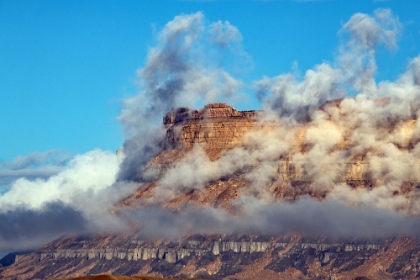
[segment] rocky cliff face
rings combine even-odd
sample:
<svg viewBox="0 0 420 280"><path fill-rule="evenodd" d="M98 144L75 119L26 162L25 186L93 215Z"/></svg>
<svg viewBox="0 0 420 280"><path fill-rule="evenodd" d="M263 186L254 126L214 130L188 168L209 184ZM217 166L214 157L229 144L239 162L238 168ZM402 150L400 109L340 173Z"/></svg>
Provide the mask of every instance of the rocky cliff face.
<svg viewBox="0 0 420 280"><path fill-rule="evenodd" d="M275 165L276 172L267 184L266 188L274 197L294 200L301 195L309 195L322 199L326 193L314 183L319 176L327 174L333 170L334 174L329 183L345 185L355 188L373 188L384 184L384 171L378 171L384 163L372 161L372 154L377 158L382 158L383 154L374 155L370 150L358 151L360 144L354 142L356 127L343 127L328 118L319 124L303 123L284 134L285 125L278 121L264 120L264 112L254 111L240 112L225 104L209 104L200 110L192 110L188 108L179 108L164 116L163 122L167 129L166 142L169 148L152 160L150 166L159 169L160 175L178 165L188 151L197 146L202 148L211 160L215 161L234 148L243 148L246 152L254 148L249 142L250 135L258 135L263 139L265 134L277 133L276 137L293 137L288 150L270 164ZM250 162L226 176L210 180L204 188L194 189L183 197L171 199L170 206L177 208L186 201L194 201L201 204L231 208L229 202L239 197L239 193L253 184L247 179L249 173L257 173L260 162L255 161L259 151L242 159ZM409 153L417 142L413 136L416 125L416 120L406 120L399 123L391 122L379 125L376 131L370 132L386 135L393 135L399 140L386 144L397 148L403 153ZM339 130L342 136L338 143L324 151L320 158L308 163L301 159L308 156L312 150L320 150L312 143L308 143L308 135L318 135L331 131ZM403 164L408 164L410 171L400 178L390 178L402 184L399 193L412 192L420 186L420 158L415 158ZM153 183L126 199L125 204L151 197L158 184ZM341 100L326 102L321 112L331 114L332 110L338 108ZM341 153L339 158L324 163L326 157ZM358 150L354 153L351 149ZM327 128L318 129L323 126Z"/></svg>
<svg viewBox="0 0 420 280"><path fill-rule="evenodd" d="M245 135L268 127L276 128L281 127L281 123L258 120L264 112L252 111L240 112L225 104L221 103L206 105L202 110L192 110L188 108L180 108L171 112L164 116L163 122L167 129L166 141L174 148L188 150L196 144L201 144L212 159L216 159L220 154L229 149L243 145ZM338 181L361 182L372 179L369 166L370 164L365 155L361 154L355 156L348 156L344 161L338 162L334 162L335 165L343 165L343 170ZM293 161L292 157L289 155L278 159L278 172L283 180L296 181L313 181L309 174L300 166L297 166ZM400 147L402 150L407 149L415 127L416 120L408 120L399 125L398 129L405 147ZM295 136L296 140L293 150L299 150L305 153L306 145L304 142L304 138L310 126L309 124L303 124L297 132ZM418 172L411 173L409 177L404 179L408 182L420 182L420 159L414 163L415 167ZM349 144L349 139L344 139L339 146L340 149L346 149ZM334 106L338 106L340 100L329 102L323 107ZM396 127L385 127L390 132Z"/></svg>
<svg viewBox="0 0 420 280"><path fill-rule="evenodd" d="M135 238L107 237L87 237L83 238L69 237L63 238L19 259L13 266L2 274L5 279L41 279L102 273L109 273L127 275L140 275L144 274L157 276L198 277L210 279L253 279L260 277L267 279L335 279L352 279L363 274L371 279L413 279L420 276L420 243L417 239L405 238L386 240L346 240L310 239L293 236L276 237L272 236L246 236L242 235L220 236L206 236L194 235L179 241L147 241Z"/></svg>
<svg viewBox="0 0 420 280"><path fill-rule="evenodd" d="M352 279L363 276L373 279L413 279L420 276L420 239L404 237L372 240L354 239L328 239L324 237L310 238L295 234L279 236L249 235L191 235L175 241L159 240L144 240L136 233L124 236L92 236L64 237L44 246L31 254L17 255L13 264L0 271L0 279L43 279L103 273L189 277L199 277L213 279ZM199 110L179 108L163 116L163 123L167 129L165 150L150 162L147 167L156 169L159 175L155 181L143 183L136 193L126 198L117 208L141 204L154 196L162 177L181 162L198 145L210 160L214 162L233 149L242 147L246 153L253 148L253 142L246 137L254 135L263 138L274 131L279 138L284 136L282 123L262 120L263 112L240 112L225 104L210 104ZM289 134L294 136L286 152L272 159L274 174L266 183L266 190L272 200L281 199L294 201L304 194L323 200L326 191L314 187L314 176L310 169L317 166L308 167L299 160L310 153L315 144L308 141L308 135L320 136L318 132L312 133L315 126L333 126L343 131L343 138L328 150L325 156L345 150L340 160L325 164L326 169L337 169L334 183L347 185L353 188L373 188L384 183L382 173L374 174L373 162L368 156L369 150L353 154L349 152L353 140L350 134L355 128L342 128L328 119L314 126L303 122ZM209 180L199 188L185 188L182 193L167 200L163 206L169 209L180 209L188 203L224 208L233 214L237 210L232 202L238 199L241 193L253 184L248 175L259 168L258 154L248 153L246 159L250 163L243 164L232 173ZM407 120L394 127L381 128L385 133L392 132L399 135L395 145L402 152L412 151L414 145L413 140L415 120ZM399 190L395 190L394 196L415 192L419 187L420 177L420 163L417 158L410 162L410 168L419 172L411 172L404 176ZM322 110L330 113L340 102L327 103Z"/></svg>
<svg viewBox="0 0 420 280"><path fill-rule="evenodd" d="M188 108L180 108L171 112L164 116L163 123L167 129L166 140L172 147L182 149L190 149L194 144L199 143L204 144L207 152L213 158L227 149L241 145L245 134L255 127L258 115L258 111L252 111L240 112L225 104L221 103L206 105L202 110L192 110Z"/></svg>

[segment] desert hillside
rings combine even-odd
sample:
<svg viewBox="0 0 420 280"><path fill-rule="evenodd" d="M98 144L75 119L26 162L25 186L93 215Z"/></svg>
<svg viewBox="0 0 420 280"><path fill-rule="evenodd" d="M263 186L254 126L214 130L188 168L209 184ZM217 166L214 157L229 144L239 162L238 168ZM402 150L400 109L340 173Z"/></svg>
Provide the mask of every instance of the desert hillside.
<svg viewBox="0 0 420 280"><path fill-rule="evenodd" d="M419 223L418 219L420 131L416 120L409 118L394 120L373 119L369 122L358 121L359 100L344 99L327 102L317 110L315 119L293 122L259 111L240 112L225 104L210 104L201 109L178 108L163 116L164 135L157 144L160 150L142 165L132 168L140 155L135 139L130 140L118 153L125 154L125 165L130 172L125 173L135 185L135 191L126 195L113 206L110 214L119 219L127 219L131 225L128 230L110 234L72 235L64 236L30 253L17 253L8 257L15 260L0 269L0 276L5 279L28 279L65 278L83 275L110 274L132 276L226 279L354 279L361 276L370 279L413 279L420 276L420 239L416 237ZM363 100L382 110L389 104L389 100ZM149 279L120 276L97 276L97 278L82 277L77 279Z"/></svg>

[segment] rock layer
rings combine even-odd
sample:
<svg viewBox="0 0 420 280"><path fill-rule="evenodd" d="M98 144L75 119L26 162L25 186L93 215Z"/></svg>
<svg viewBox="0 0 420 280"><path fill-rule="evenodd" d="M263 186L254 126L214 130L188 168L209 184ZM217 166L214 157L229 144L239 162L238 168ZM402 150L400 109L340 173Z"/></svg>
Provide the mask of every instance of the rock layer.
<svg viewBox="0 0 420 280"><path fill-rule="evenodd" d="M163 122L167 129L166 142L169 146L185 151L200 143L211 159L215 159L227 150L236 147L241 147L244 142L244 136L248 133L258 132L267 127L273 130L281 127L281 123L269 121L262 121L258 118L265 114L260 111L238 111L224 103L208 104L203 109L197 110L186 108L180 108L173 111L164 116ZM278 159L278 172L284 181L304 181L309 182L314 180L302 166L298 166L293 162L291 154L297 151L305 154L305 148L304 138L310 125L303 123L295 135L296 141L289 155ZM333 163L335 166L342 165L341 175L336 182L348 182L353 184L359 182L363 184L367 180L375 180L380 178L373 178L370 169L370 161L362 154L355 156L348 156L345 161ZM402 139L400 142L404 144L403 150L407 150L416 143L411 143L416 120L407 120L395 127L384 128L390 131L397 129ZM414 163L417 172L413 172L406 178L406 182L420 182L420 158ZM324 109L330 106L339 106L340 100L325 103ZM339 148L345 150L350 139L344 139Z"/></svg>
<svg viewBox="0 0 420 280"><path fill-rule="evenodd" d="M83 239L72 237L63 238L45 246L39 250L20 259L1 275L6 279L39 279L75 276L82 271L86 275L101 273L111 273L125 275L140 275L144 274L157 276L200 277L211 279L253 279L249 270L252 266L253 274L266 275L268 279L291 279L290 275L298 273L301 279L332 279L332 274L338 279L351 279L364 274L371 279L413 279L420 276L420 241L412 238L404 238L385 240L341 240L307 239L296 236L286 236L282 237L234 235L226 236L204 236L196 235L177 241L146 241L135 238L105 237L87 237Z"/></svg>
<svg viewBox="0 0 420 280"><path fill-rule="evenodd" d="M393 239L371 240L350 239L344 240L328 240L322 237L310 239L299 236L280 236L222 235L206 236L194 235L178 241L155 240L151 241L142 240L136 234L131 236L117 236L63 237L30 254L18 256L13 264L0 271L0 278L11 279L44 279L50 277L63 277L104 273L111 273L127 275L145 275L191 277L201 277L213 279L351 279L362 275L373 279L413 279L420 276L420 239L402 237ZM167 129L166 139L167 149L149 163L162 174L177 164L193 146L200 144L211 160L215 160L230 149L243 146L245 135L268 127L267 131L278 128L282 124L269 122L263 123L259 118L263 112L254 111L240 112L225 104L210 104L199 110L184 108L177 109L164 116L163 122ZM314 179L300 166L293 161L292 152L298 151L305 155L307 148L303 138L308 128L304 123L296 133L296 140L289 155L276 158L277 177L272 179L266 188L272 192L273 197L293 200L305 193L322 199L322 194L310 187ZM180 208L187 203L195 203L231 209L233 200L237 199L239 192L250 184L245 176L257 166L249 165L228 176L210 181L200 189L188 190L163 206L170 208ZM346 161L333 163L343 167L336 181L355 187L374 187L377 182L371 177L369 163L363 155L348 157ZM153 190L160 183L155 181L148 184L144 183L137 193L126 199L119 207L125 207L134 201L139 202L153 196ZM409 150L415 120L407 120L401 127L403 137L401 150ZM410 192L419 187L420 171L406 177L400 192ZM345 149L349 139L344 139L338 148ZM324 106L338 106L339 102L332 102ZM420 170L418 163L414 162L415 167Z"/></svg>
<svg viewBox="0 0 420 280"><path fill-rule="evenodd" d="M163 123L167 127L166 140L172 147L180 149L188 150L195 144L204 144L206 149L210 156L215 155L230 148L241 145L245 134L255 127L258 115L258 111L249 111L241 112L223 103L206 105L202 110L193 110L186 108L180 108L167 114L163 119Z"/></svg>

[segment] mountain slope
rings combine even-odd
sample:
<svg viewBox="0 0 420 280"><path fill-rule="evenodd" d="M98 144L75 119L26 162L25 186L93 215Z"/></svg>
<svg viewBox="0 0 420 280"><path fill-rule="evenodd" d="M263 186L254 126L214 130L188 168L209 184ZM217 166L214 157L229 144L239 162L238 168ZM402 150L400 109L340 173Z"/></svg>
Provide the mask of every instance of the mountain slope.
<svg viewBox="0 0 420 280"><path fill-rule="evenodd" d="M369 124L355 121L349 110L353 100L336 100L325 104L316 113L317 118L300 122L290 122L256 111L240 112L224 104L210 104L199 110L180 108L164 116L165 137L160 144L161 150L143 166L138 166L131 179L138 185L136 192L127 196L114 207L113 214L129 221L131 227L129 231L116 234L64 236L29 254L18 255L17 261L0 272L0 277L7 279L36 279L74 277L82 275L106 274L223 279L350 279L363 276L372 279L413 279L420 276L420 248L418 212L420 152L418 126L416 119L373 121ZM381 108L388 103L381 100L372 102ZM131 152L127 145L122 152Z"/></svg>

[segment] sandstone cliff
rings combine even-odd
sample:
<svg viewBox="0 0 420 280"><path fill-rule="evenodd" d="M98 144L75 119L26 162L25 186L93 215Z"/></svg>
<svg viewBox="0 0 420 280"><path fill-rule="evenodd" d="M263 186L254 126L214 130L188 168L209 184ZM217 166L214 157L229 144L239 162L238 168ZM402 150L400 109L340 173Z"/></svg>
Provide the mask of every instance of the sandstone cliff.
<svg viewBox="0 0 420 280"><path fill-rule="evenodd" d="M171 144L172 147L180 149L189 149L195 144L201 143L211 159L215 159L223 152L229 149L243 145L244 137L247 133L257 132L265 127L272 131L281 126L283 124L270 121L260 121L259 118L265 113L256 111L251 111L241 112L223 103L206 105L202 110L192 110L188 108L180 108L171 112L164 116L163 122L167 129L166 141ZM369 174L369 162L363 154L353 156L349 155L344 162L335 162L336 166L340 164L345 166L340 181L363 181L373 179L371 174ZM279 158L278 165L278 172L281 177L287 180L298 181L309 181L314 180L301 168L295 165L290 155ZM407 120L398 124L394 123L386 124L385 122L383 129L388 130L390 134L394 130L398 129L405 147L398 147L401 149L407 149L412 140L416 122L415 120ZM299 128L295 136L296 141L294 146L291 151L298 150L304 153L307 148L304 139L305 135L310 127L310 123L303 123ZM411 174L407 181L420 182L420 158L415 164L415 168L418 172ZM349 139L345 137L337 148L345 150L349 144ZM336 107L342 100L337 100L326 103L322 108ZM351 133L351 128L345 133Z"/></svg>
<svg viewBox="0 0 420 280"><path fill-rule="evenodd" d="M192 110L188 108L180 108L173 111L164 116L163 123L167 129L166 141L172 145L172 147L182 149L190 149L194 144L199 143L204 144L206 150L211 158L215 158L222 152L230 148L241 145L245 134L255 127L258 115L258 111L252 111L240 112L225 104L221 103L206 105L202 110Z"/></svg>
<svg viewBox="0 0 420 280"><path fill-rule="evenodd" d="M170 147L150 162L149 166L159 169L161 175L177 165L193 147L201 147L211 161L215 161L234 148L245 150L249 154L239 160L248 161L232 173L209 181L204 188L194 188L181 197L174 197L169 205L176 208L188 201L195 201L200 204L221 206L227 209L231 207L229 201L238 198L241 191L248 188L252 183L247 178L250 173L257 174L261 160L255 160L262 151L248 152L255 148L249 142L250 135L258 135L262 138L267 134L274 134L278 137L285 137L287 126L278 121L264 120L264 112L253 111L241 112L225 104L207 104L203 109L195 110L180 107L164 116L163 122L167 129L166 142ZM315 181L324 175L333 172L326 184L345 185L355 188L373 188L383 185L385 181L385 173L377 171L379 165L384 164L373 159L385 157L379 151L377 156L374 151L368 150L360 152L354 142L356 127L345 127L328 118L319 124L305 122L291 127L287 137L293 138L287 151L270 163L276 170L276 174L271 174L271 179L265 187L274 197L294 200L301 195L309 195L322 199L327 191ZM403 153L410 153L417 141L414 133L416 120L404 120L398 123L392 122L379 125L375 133L387 135L397 134L400 140L385 144L396 147ZM316 128L316 133L324 133L330 130L340 130L342 137L336 145L323 152L318 159L307 160L313 150L319 149L312 143L308 143L308 135L313 135ZM390 178L389 181L397 181L399 185L398 193L414 192L420 182L420 158L414 157L411 162L395 163L404 165L410 171L400 178ZM159 187L159 182L153 182L125 200L126 205L152 196L155 189ZM335 109L340 110L339 105L342 100L328 102L322 107L323 113L331 113ZM324 160L333 154L342 154L338 157L329 159L325 164ZM420 208L414 208L409 211L417 214Z"/></svg>
<svg viewBox="0 0 420 280"><path fill-rule="evenodd" d="M316 123L287 124L270 119L261 112L254 111L240 112L225 104L210 104L199 110L184 108L176 109L162 117L167 130L164 150L144 167L139 167L140 174L149 169L154 171L155 180L141 182L137 192L129 196L116 207L116 211L138 205L148 206L149 200L168 209L182 210L186 205L209 206L226 209L236 215L240 211L234 203L243 193L249 194L249 190L255 191L255 175L265 174L259 168L266 163L262 153L274 153L274 157L269 157L270 177L261 188L271 201L297 200L305 194L322 201L329 191L324 185L342 185L354 189L374 189L382 186L386 180L398 183L398 188L392 188L392 197L402 197L408 201L399 208L415 215L417 210L416 196L420 180L420 161L415 156L406 164L409 172L395 175L379 172L376 159L383 160L384 153L358 147L354 133L359 127L343 125L332 118L333 114L341 114L340 101L326 103L319 113L326 115ZM334 239L322 237L311 238L297 234L281 235L191 235L175 241L161 240L145 240L137 233L125 236L88 236L64 237L44 246L33 253L16 256L15 262L0 272L0 278L11 279L44 279L48 277L62 277L104 273L187 277L198 277L217 279L352 279L362 275L374 279L413 279L420 276L420 240L416 238L363 239L359 238ZM221 168L220 176L210 177L202 182L202 186L181 185L177 193L165 199L156 199L157 191L165 185L165 176L187 160L190 155L202 157L209 165L225 159L228 155L235 160L229 162L232 172L224 172L225 164ZM389 122L377 128L382 138L392 135L389 142L398 155L411 153L418 141L415 131L416 119L397 122ZM310 139L321 136L325 132L339 131L340 135L332 146L318 148L319 143ZM266 140L268 134L280 138L288 145L281 151L268 149L272 143L256 140ZM319 187L318 176L334 171L328 182ZM324 149L315 162L308 161L308 155L320 149ZM318 173L313 171L322 166ZM330 155L332 160L324 161Z"/></svg>

